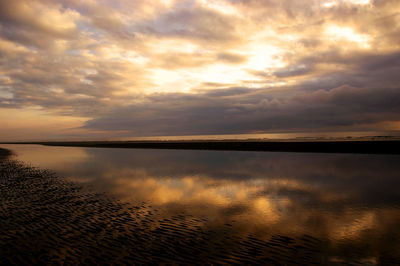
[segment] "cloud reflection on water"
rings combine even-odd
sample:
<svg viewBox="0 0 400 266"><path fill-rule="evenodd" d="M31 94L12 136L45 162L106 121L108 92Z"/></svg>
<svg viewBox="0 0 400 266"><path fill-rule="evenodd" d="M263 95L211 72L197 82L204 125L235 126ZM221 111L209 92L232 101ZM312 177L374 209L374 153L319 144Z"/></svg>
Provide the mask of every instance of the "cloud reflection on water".
<svg viewBox="0 0 400 266"><path fill-rule="evenodd" d="M72 180L102 191L110 192L121 200L134 203L147 202L164 217L183 214L192 217L197 217L206 221L202 226L217 227L229 224L233 226L237 235L252 234L264 238L277 234L295 236L308 235L328 241L329 248L333 253L345 254L348 247L357 252L361 258L372 258L387 250L393 250L393 256L400 256L399 228L400 220L400 196L398 192L400 167L398 155L317 154L250 152L117 149L67 148L31 146L29 149L22 146L13 146L20 159L41 167L49 168Z"/></svg>

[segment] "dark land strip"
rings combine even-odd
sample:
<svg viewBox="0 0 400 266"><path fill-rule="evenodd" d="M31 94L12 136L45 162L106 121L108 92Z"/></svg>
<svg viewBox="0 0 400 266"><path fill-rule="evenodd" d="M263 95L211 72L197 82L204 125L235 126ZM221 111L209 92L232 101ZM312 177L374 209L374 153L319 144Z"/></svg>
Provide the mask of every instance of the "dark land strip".
<svg viewBox="0 0 400 266"><path fill-rule="evenodd" d="M373 154L400 154L400 140L376 140L334 141L256 141L252 140L238 141L231 141L227 140L221 141L206 141L84 141L62 142L15 142L6 144L38 144L50 146L90 147L109 148L131 148L154 149L176 149L199 150L222 150L245 151L261 151L284 152L303 152L326 153L350 153Z"/></svg>

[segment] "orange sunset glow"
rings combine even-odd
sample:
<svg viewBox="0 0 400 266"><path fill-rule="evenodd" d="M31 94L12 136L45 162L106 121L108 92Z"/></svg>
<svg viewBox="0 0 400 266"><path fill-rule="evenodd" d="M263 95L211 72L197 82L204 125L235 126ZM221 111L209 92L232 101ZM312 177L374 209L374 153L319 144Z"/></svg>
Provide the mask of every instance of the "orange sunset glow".
<svg viewBox="0 0 400 266"><path fill-rule="evenodd" d="M355 132L400 135L400 2L396 0L172 0L165 1L123 0L114 1L95 0L15 0L0 2L0 141L86 139L117 139L158 136L182 136L266 133Z"/></svg>

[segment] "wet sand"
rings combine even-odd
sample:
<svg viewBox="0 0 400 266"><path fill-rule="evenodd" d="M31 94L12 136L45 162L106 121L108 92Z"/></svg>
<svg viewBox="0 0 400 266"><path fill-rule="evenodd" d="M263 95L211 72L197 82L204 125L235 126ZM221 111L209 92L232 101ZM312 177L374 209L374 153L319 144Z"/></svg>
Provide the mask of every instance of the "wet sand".
<svg viewBox="0 0 400 266"><path fill-rule="evenodd" d="M182 215L161 220L156 211L144 203L138 206L124 204L106 195L94 193L66 181L47 171L29 167L17 161L5 159L9 152L0 149L0 186L1 190L0 225L0 264L74 264L81 263L88 264L161 263L256 263L260 264L271 263L279 263L321 262L321 244L319 240L307 236L297 239L281 236L275 236L266 242L253 236L239 237L232 233L232 225L226 225L221 228L206 228L201 225L205 221Z"/></svg>
<svg viewBox="0 0 400 266"><path fill-rule="evenodd" d="M285 152L306 152L329 153L349 153L372 154L400 154L400 140L377 140L373 139L369 140L355 139L357 140L315 140L311 141L299 140L276 140L272 141L254 140L193 140L171 141L84 141L62 142L28 142L8 143L11 144L36 144L52 146L87 147L114 148L168 149L206 150L223 150L246 151L262 151Z"/></svg>
<svg viewBox="0 0 400 266"><path fill-rule="evenodd" d="M5 158L10 153L0 149L0 189L0 264L93 264L244 264L273 265L336 265L344 262L337 259L338 250L334 250L327 239L319 239L309 235L285 235L273 234L266 238L250 234L240 235L233 224L213 226L203 219L184 214L172 215L167 218L159 214L159 210L145 203L136 205L124 204L106 194L98 194L59 177L48 171L30 167L15 160ZM357 260L358 254L349 254L352 262L364 263ZM396 263L387 258L380 258L387 264Z"/></svg>
<svg viewBox="0 0 400 266"><path fill-rule="evenodd" d="M0 148L0 160L4 160L5 159L11 155L12 155L11 151L4 149Z"/></svg>

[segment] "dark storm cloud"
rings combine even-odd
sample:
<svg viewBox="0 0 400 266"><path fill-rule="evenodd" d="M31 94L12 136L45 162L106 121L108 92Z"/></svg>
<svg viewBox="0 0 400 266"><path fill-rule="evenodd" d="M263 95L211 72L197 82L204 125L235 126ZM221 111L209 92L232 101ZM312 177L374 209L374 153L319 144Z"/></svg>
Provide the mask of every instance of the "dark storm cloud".
<svg viewBox="0 0 400 266"><path fill-rule="evenodd" d="M400 88L390 89L370 89L342 86L331 90L320 90L309 93L305 92L291 97L275 98L271 97L268 91L260 90L237 94L236 97L218 96L212 92L196 95L174 94L153 96L149 98L147 104L133 105L117 109L106 116L88 121L85 128L107 130L128 130L137 135L206 134L237 133L245 133L250 131L287 130L328 128L337 127L354 127L360 125L400 119Z"/></svg>
<svg viewBox="0 0 400 266"><path fill-rule="evenodd" d="M345 54L335 51L331 52L315 53L314 55L301 58L284 68L282 68L273 73L277 78L289 79L297 76L306 75L314 78L303 81L293 86L297 89L311 91L319 89L331 89L346 84L357 87L366 88L377 88L388 87L396 88L400 87L400 79L397 77L400 72L400 52L377 54L362 52L350 54ZM324 64L332 67L324 72L320 73L321 69L318 65ZM260 72L257 75L269 78L268 73Z"/></svg>

